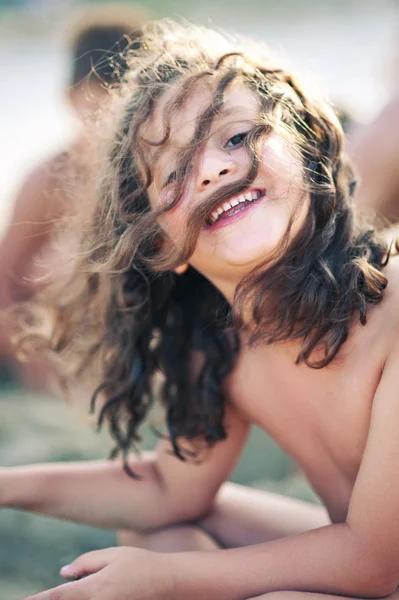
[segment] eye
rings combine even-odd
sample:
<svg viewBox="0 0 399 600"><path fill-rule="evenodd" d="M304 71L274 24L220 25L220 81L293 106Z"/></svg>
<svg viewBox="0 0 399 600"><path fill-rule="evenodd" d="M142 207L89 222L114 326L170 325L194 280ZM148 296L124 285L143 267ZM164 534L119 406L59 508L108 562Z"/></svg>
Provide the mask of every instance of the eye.
<svg viewBox="0 0 399 600"><path fill-rule="evenodd" d="M243 143L249 132L244 132L246 133L240 133L233 136L229 139L225 146L227 148L236 148L242 146Z"/></svg>
<svg viewBox="0 0 399 600"><path fill-rule="evenodd" d="M166 179L163 187L165 187L171 184L172 183L176 182L178 178L177 172L176 170L172 172L171 172Z"/></svg>
<svg viewBox="0 0 399 600"><path fill-rule="evenodd" d="M182 179L190 174L192 170L192 165L188 165L184 173L180 170L176 170L171 172L166 179L163 186L164 187L182 180Z"/></svg>

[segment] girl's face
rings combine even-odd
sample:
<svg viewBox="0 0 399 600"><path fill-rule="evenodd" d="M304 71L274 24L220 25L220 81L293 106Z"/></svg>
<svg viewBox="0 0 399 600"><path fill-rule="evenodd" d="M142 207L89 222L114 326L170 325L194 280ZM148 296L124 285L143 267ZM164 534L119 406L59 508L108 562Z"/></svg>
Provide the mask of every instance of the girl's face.
<svg viewBox="0 0 399 600"><path fill-rule="evenodd" d="M258 174L253 182L245 192L222 202L201 230L195 250L188 262L229 296L226 286L236 286L252 269L266 260L272 253L286 232L291 217L296 212L291 232L292 237L300 229L308 211L309 201L304 192L302 169L299 160L294 158L282 136L276 130L263 138L260 146L261 158ZM244 178L249 170L249 153L243 144L246 134L251 131L260 113L260 104L254 93L241 82L229 87L222 110L213 122L210 134L194 158L185 192L180 203L161 218L161 225L176 245L180 248L190 212L221 188ZM154 180L148 191L150 203L155 208L166 205L173 197L175 185L176 153L191 142L197 119L209 105L214 91L211 86L198 86L171 123L170 140L155 167ZM160 101L154 114L143 133L148 139L159 140L164 132L164 107L173 94L173 87Z"/></svg>

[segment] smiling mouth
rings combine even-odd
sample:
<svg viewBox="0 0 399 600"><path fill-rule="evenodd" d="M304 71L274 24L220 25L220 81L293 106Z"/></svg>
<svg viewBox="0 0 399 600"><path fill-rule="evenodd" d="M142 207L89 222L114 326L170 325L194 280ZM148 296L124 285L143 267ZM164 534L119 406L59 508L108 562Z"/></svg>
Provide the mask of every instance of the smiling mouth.
<svg viewBox="0 0 399 600"><path fill-rule="evenodd" d="M247 208L252 204L256 202L265 195L266 191L265 189L252 189L221 203L217 208L212 211L206 222L207 226L212 226L223 220L233 216Z"/></svg>

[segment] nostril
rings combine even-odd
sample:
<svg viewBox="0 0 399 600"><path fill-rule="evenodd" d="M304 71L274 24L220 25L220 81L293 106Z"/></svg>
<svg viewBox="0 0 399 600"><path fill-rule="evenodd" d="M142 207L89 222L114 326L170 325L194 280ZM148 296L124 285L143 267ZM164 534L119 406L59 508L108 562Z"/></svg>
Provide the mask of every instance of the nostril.
<svg viewBox="0 0 399 600"><path fill-rule="evenodd" d="M222 169L224 170L220 171L219 175L225 175L229 172L228 171L227 169Z"/></svg>
<svg viewBox="0 0 399 600"><path fill-rule="evenodd" d="M205 186L209 185L210 181L211 180L207 179L203 181L203 185L205 185Z"/></svg>

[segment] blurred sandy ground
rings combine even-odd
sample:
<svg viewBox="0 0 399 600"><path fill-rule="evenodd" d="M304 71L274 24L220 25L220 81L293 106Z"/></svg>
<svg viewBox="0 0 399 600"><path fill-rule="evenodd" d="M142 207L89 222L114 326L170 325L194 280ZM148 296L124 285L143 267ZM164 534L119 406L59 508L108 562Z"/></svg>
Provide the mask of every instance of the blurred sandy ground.
<svg viewBox="0 0 399 600"><path fill-rule="evenodd" d="M266 0L239 2L220 0L212 5L185 2L178 10L178 0L173 0L172 16L179 13L199 21L257 36L280 49L302 72L313 73L324 91L329 97L351 111L357 120L365 122L372 119L387 100L396 82L393 74L399 14L394 4L382 0L361 2L281 0L278 14L265 9ZM67 57L58 35L61 14L53 10L57 0L51 0L52 14L46 13L46 0L41 0L40 6L20 20L8 15L0 19L0 231L5 225L13 197L30 168L63 147L73 137L75 124L63 98ZM116 543L114 534L5 510L0 512L0 599L5 600L21 600L25 595L59 583L58 568L82 552ZM103 457L107 453L109 443L106 437L95 437L91 426L65 406L60 400L26 394L23 390L2 386L0 381L0 465L8 465L34 462ZM260 432L256 429L233 477L235 481L258 486L309 499L313 497L302 479L292 472L292 463ZM169 3L165 1L158 13L155 6L145 5L161 17L167 14ZM151 447L155 441L146 433L146 447Z"/></svg>

